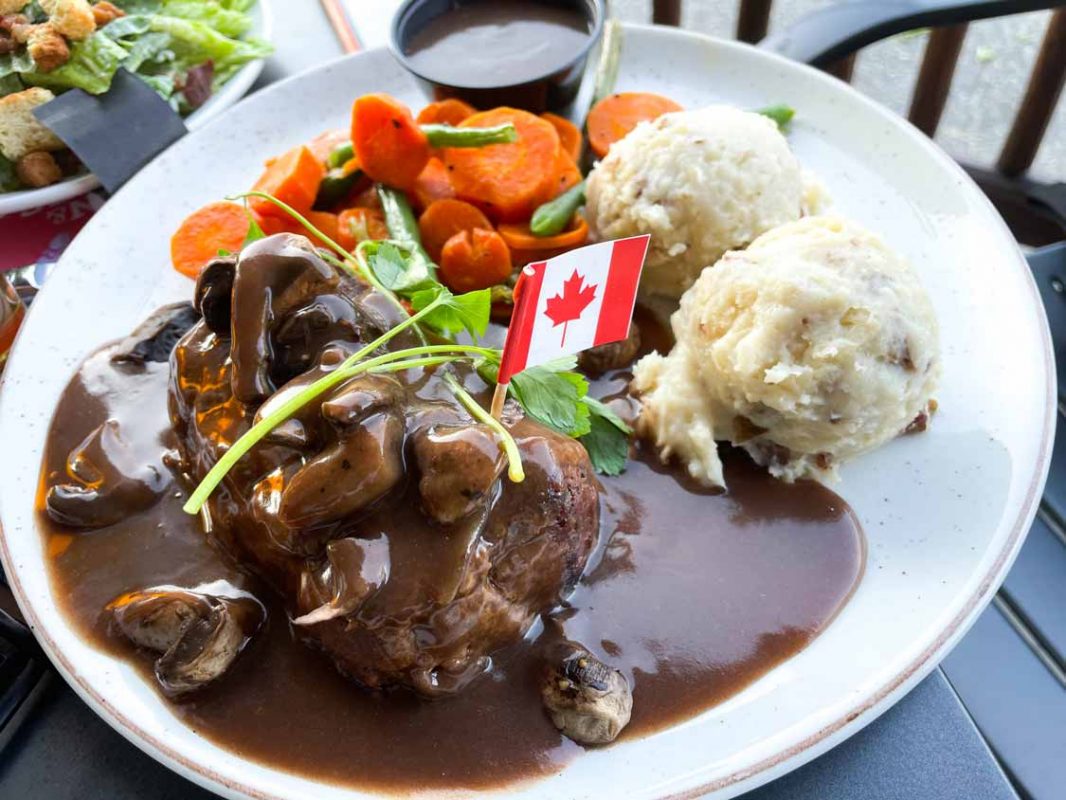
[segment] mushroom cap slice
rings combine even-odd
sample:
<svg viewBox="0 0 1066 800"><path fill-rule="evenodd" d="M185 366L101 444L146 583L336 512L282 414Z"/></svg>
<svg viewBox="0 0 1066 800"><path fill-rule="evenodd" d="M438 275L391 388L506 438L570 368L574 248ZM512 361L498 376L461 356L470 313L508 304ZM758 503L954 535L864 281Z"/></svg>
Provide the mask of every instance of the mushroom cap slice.
<svg viewBox="0 0 1066 800"><path fill-rule="evenodd" d="M162 587L122 595L108 605L117 629L136 645L161 654L155 663L155 676L166 694L175 697L197 690L223 675L262 623L265 616L262 606L250 596L235 598L217 596L169 587Z"/></svg>
<svg viewBox="0 0 1066 800"><path fill-rule="evenodd" d="M617 670L610 668L579 645L567 643L560 646L559 655L552 665L542 687L542 700L554 724L564 735L581 744L595 745L611 743L629 722L632 708L632 694L626 678Z"/></svg>

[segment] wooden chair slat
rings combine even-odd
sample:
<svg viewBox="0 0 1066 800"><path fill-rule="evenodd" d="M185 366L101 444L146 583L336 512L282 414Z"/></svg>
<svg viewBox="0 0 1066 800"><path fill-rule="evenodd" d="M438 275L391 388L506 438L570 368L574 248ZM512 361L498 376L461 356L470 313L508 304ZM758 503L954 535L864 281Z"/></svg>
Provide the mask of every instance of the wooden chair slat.
<svg viewBox="0 0 1066 800"><path fill-rule="evenodd" d="M965 37L968 25L963 24L933 30L928 40L908 115L911 122L928 136L933 138L948 98L957 62Z"/></svg>
<svg viewBox="0 0 1066 800"><path fill-rule="evenodd" d="M681 0L654 0L653 5L653 22L656 24L679 26L681 21Z"/></svg>
<svg viewBox="0 0 1066 800"><path fill-rule="evenodd" d="M836 77L845 82L851 82L858 53L857 51L842 58L823 67L824 71Z"/></svg>
<svg viewBox="0 0 1066 800"><path fill-rule="evenodd" d="M997 164L999 171L1008 176L1020 175L1030 167L1036 155L1066 80L1066 9L1060 8L1053 13L1023 99Z"/></svg>
<svg viewBox="0 0 1066 800"><path fill-rule="evenodd" d="M736 34L738 40L753 44L758 42L766 36L768 29L772 0L741 0L739 10Z"/></svg>

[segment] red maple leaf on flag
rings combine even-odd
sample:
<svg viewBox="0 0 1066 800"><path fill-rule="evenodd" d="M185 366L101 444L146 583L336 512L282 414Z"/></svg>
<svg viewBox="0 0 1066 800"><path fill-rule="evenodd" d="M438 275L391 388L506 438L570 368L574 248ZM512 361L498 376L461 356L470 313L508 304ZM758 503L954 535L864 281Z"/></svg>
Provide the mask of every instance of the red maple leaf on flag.
<svg viewBox="0 0 1066 800"><path fill-rule="evenodd" d="M562 294L557 294L546 301L545 315L553 321L553 328L563 324L563 330L561 346L565 346L565 341L568 323L579 319L587 306L594 300L596 285L583 286L585 278L575 270L570 277L564 281Z"/></svg>

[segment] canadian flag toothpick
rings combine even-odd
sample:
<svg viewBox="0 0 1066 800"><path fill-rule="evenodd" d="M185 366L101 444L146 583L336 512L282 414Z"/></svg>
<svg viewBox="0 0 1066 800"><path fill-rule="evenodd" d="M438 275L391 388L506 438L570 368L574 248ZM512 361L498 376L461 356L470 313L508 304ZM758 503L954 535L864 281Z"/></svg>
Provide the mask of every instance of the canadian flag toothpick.
<svg viewBox="0 0 1066 800"><path fill-rule="evenodd" d="M504 386L520 371L558 357L577 353L588 348L621 340L627 337L632 316L640 277L650 237L640 236L595 244L567 252L546 261L531 263L522 270L514 291L515 307L502 356L497 384Z"/></svg>

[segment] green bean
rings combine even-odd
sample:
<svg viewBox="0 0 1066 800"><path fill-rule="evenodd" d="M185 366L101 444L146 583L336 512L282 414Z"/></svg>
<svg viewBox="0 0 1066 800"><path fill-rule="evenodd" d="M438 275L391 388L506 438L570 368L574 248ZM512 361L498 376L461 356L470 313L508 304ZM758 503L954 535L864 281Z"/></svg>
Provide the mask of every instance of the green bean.
<svg viewBox="0 0 1066 800"><path fill-rule="evenodd" d="M517 132L512 122L496 126L475 128L460 128L448 125L430 124L420 126L432 147L478 147L487 145L513 142L517 140ZM334 148L327 157L327 166L332 169L340 168L355 156L352 142L346 142Z"/></svg>
<svg viewBox="0 0 1066 800"><path fill-rule="evenodd" d="M517 132L512 122L490 127L476 127L464 128L438 124L428 124L420 126L421 130L425 133L431 146L435 148L444 147L478 147L495 144L510 143L517 140Z"/></svg>
<svg viewBox="0 0 1066 800"><path fill-rule="evenodd" d="M795 114L795 109L790 106L783 104L778 104L759 109L756 112L773 120L781 131L786 131Z"/></svg>
<svg viewBox="0 0 1066 800"><path fill-rule="evenodd" d="M344 170L338 167L329 170L320 183L314 206L315 210L328 210L345 197L363 175L359 169L346 174Z"/></svg>
<svg viewBox="0 0 1066 800"><path fill-rule="evenodd" d="M342 166L354 157L354 149L351 142L347 142L337 146L331 151L327 159L327 166L330 168L338 168Z"/></svg>
<svg viewBox="0 0 1066 800"><path fill-rule="evenodd" d="M424 259L431 276L435 276L435 265L421 245L421 235L415 215L405 194L401 191L378 183L376 187L389 233L389 238L410 245L413 254Z"/></svg>
<svg viewBox="0 0 1066 800"><path fill-rule="evenodd" d="M535 210L530 223L530 230L534 235L542 237L554 236L564 230L578 208L586 202L585 189L585 181L581 181L570 189L549 202L543 204Z"/></svg>

